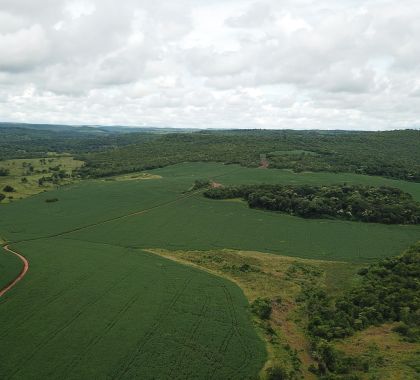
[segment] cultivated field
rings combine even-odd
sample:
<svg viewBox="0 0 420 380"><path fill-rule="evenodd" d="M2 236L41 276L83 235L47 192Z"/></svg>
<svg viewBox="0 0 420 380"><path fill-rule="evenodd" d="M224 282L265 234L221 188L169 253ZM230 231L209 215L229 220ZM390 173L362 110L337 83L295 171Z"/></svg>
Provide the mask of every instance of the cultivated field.
<svg viewBox="0 0 420 380"><path fill-rule="evenodd" d="M263 183L354 183L395 186L407 191L420 201L420 184L352 174L312 173L296 173L280 170L248 169L233 165L195 163L175 165L144 174L124 176L110 180L91 180L74 184L1 207L0 235L30 260L30 270L23 280L0 301L1 343L9 349L0 352L0 374L5 378L89 378L236 378L255 378L268 358L261 333L254 328L247 300L238 285L243 288L249 300L256 296L235 277L225 275L222 268L203 265L209 272L173 261L172 251L221 251L226 250L254 251L290 256L287 266L284 261L274 262L284 269L297 258L349 262L349 267L337 263L337 272L321 263L326 273L322 280L334 291L339 291L336 281L351 280L359 266L376 258L397 254L419 239L420 227L356 223L331 220L307 220L282 214L250 209L241 201L210 201L197 192L187 192L195 179L208 178L222 184ZM2 279L18 268L17 260L2 252L0 259ZM45 201L52 198L58 199L51 203ZM220 276L234 280L236 284ZM157 253L172 259L162 258Z"/></svg>

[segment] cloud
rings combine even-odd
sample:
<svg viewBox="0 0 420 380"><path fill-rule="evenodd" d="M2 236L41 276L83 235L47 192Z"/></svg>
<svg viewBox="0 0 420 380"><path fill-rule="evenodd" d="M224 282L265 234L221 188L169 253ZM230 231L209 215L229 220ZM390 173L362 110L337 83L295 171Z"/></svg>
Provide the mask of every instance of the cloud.
<svg viewBox="0 0 420 380"><path fill-rule="evenodd" d="M167 125L188 127L331 128L381 129L412 127L420 125L420 67L418 63L420 30L420 2L407 0L397 6L388 0L282 0L235 0L225 1L183 0L179 1L115 0L40 0L36 2L21 0L2 0L0 22L0 119L16 121L94 124Z"/></svg>
<svg viewBox="0 0 420 380"><path fill-rule="evenodd" d="M36 24L28 28L23 28L11 33L0 34L0 50L2 53L0 56L0 70L9 71L18 71L33 67L33 66L41 63L46 58L49 51L49 42L42 26Z"/></svg>

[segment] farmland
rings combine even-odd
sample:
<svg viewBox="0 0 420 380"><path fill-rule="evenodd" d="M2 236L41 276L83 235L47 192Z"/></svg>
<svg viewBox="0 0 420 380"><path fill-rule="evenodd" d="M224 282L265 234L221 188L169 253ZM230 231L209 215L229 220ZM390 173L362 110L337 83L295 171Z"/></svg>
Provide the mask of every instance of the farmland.
<svg viewBox="0 0 420 380"><path fill-rule="evenodd" d="M307 220L287 215L251 209L243 201L216 201L204 198L200 191L188 191L196 179L209 179L223 185L258 183L291 184L333 184L340 183L393 186L411 194L415 200L420 200L420 183L354 174L314 173L272 169L264 170L212 163L183 163L141 173L132 173L104 179L84 180L1 207L0 236L30 260L30 270L23 280L0 301L2 331L1 340L9 349L0 354L0 373L6 378L155 378L255 378L262 369L279 364L290 370L294 360L298 372L308 378L314 378L306 369L313 361L310 357L301 321L305 319L294 300L305 282L313 280L306 276L280 280L290 266L299 265L320 268L323 274L318 281L332 293L338 293L357 281L356 271L365 264L381 257L397 255L420 238L420 227L330 220ZM279 309L276 315L278 325L273 325L279 340L273 347L260 324L252 315L248 305L258 297L270 297L281 296L292 309ZM15 257L2 253L0 261L2 273L13 273L19 266ZM243 273L225 269L247 263L260 267L253 277L244 277ZM275 277L268 279L260 274L269 272ZM222 257L223 267L213 257ZM265 284L269 287L262 290L256 284ZM282 330L282 324L289 326L286 332Z"/></svg>

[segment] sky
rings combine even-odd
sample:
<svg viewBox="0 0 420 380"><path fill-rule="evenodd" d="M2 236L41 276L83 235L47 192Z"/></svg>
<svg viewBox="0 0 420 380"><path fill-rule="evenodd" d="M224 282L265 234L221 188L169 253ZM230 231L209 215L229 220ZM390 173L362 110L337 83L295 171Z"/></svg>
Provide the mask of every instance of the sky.
<svg viewBox="0 0 420 380"><path fill-rule="evenodd" d="M420 0L268 0L264 1L226 0L0 0L0 121L92 125L110 125L215 128L336 129L383 130L420 127Z"/></svg>

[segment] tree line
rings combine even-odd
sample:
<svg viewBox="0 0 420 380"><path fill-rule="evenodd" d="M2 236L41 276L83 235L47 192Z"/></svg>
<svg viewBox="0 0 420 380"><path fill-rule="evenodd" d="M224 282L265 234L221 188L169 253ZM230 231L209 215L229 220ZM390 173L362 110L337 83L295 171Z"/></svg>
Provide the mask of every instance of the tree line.
<svg viewBox="0 0 420 380"><path fill-rule="evenodd" d="M209 189L204 192L204 196L214 199L224 199L241 198L245 199L250 207L273 211L278 211L306 218L330 218L354 221L394 224L420 224L420 203L415 201L410 194L406 193L399 189L385 186L378 187L363 185L354 185L338 184L325 186L299 185L252 185L232 186Z"/></svg>

